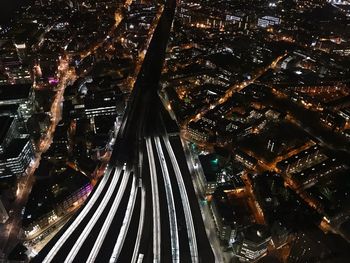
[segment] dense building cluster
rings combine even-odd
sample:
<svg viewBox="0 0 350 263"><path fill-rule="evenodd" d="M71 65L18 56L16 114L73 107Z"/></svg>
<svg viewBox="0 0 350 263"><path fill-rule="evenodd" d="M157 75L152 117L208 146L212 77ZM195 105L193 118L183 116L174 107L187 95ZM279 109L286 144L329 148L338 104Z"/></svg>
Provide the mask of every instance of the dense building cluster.
<svg viewBox="0 0 350 263"><path fill-rule="evenodd" d="M210 240L228 262L347 262L350 236L350 178L350 2L345 0L184 0L178 1L159 84L159 98L180 128L180 134L189 163L202 213L208 216L205 221L207 229L214 229L215 234ZM106 171L130 96L166 1L98 0L31 0L29 5L19 9L10 21L0 26L0 259L24 262L36 255L82 205Z"/></svg>
<svg viewBox="0 0 350 263"><path fill-rule="evenodd" d="M196 162L207 203L212 213L218 236L229 250L229 255L239 261L255 261L267 255L266 261L274 259L283 262L298 262L300 258L300 246L306 246L302 258L305 262L312 259L325 260L333 253L328 243L342 244L346 243L323 233L337 233L348 239L349 185L349 114L349 59L347 55L349 47L348 2L306 1L182 1L178 7L161 82L163 102L183 129L183 137L190 141L192 154L199 157ZM328 248L321 255L316 248L320 244ZM300 235L314 238L318 244L302 239ZM336 260L345 260L347 254L343 251ZM256 237L249 236L246 229L254 229ZM304 222L299 221L299 217L309 218ZM259 233L262 224L266 229ZM312 231L305 230L307 224Z"/></svg>
<svg viewBox="0 0 350 263"><path fill-rule="evenodd" d="M24 6L18 10L14 19L0 27L0 216L1 220L0 231L0 258L23 259L23 255L32 257L46 244L81 206L105 171L124 112L129 95L139 71L158 18L162 10L162 5L151 1L64 1L32 1L31 6Z"/></svg>

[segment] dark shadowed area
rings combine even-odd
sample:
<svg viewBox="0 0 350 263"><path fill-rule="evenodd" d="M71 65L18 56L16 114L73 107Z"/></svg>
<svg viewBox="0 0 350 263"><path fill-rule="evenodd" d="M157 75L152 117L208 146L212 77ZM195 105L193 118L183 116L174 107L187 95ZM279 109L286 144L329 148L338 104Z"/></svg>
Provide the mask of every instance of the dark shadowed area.
<svg viewBox="0 0 350 263"><path fill-rule="evenodd" d="M9 22L16 10L17 10L23 5L29 2L27 1L29 0L2 0L0 6L0 24L3 24Z"/></svg>

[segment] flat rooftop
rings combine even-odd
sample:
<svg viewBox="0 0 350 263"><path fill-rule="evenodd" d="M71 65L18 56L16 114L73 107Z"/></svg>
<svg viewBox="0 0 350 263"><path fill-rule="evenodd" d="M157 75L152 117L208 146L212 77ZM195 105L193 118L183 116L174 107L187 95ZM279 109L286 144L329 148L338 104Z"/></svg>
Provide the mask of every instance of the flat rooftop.
<svg viewBox="0 0 350 263"><path fill-rule="evenodd" d="M2 155L0 155L0 159L6 159L18 157L22 151L28 141L28 139L13 139L6 149L4 154Z"/></svg>
<svg viewBox="0 0 350 263"><path fill-rule="evenodd" d="M2 144L11 125L14 119L13 117L5 116L0 116L0 144Z"/></svg>
<svg viewBox="0 0 350 263"><path fill-rule="evenodd" d="M1 102L11 100L17 100L26 99L29 97L31 86L31 84L18 84L14 85L4 85L0 86L0 105L1 103Z"/></svg>

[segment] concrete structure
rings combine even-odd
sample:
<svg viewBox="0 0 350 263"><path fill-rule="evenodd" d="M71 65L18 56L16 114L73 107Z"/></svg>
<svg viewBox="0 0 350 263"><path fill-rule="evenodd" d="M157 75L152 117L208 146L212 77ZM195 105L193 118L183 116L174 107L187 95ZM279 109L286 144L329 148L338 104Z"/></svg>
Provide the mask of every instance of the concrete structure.
<svg viewBox="0 0 350 263"><path fill-rule="evenodd" d="M1 197L0 199L0 223L6 223L7 219L8 221L9 216L1 200Z"/></svg>
<svg viewBox="0 0 350 263"><path fill-rule="evenodd" d="M8 146L6 151L0 155L0 179L13 176L19 176L24 173L30 163L34 158L34 150L31 141L28 139L14 139Z"/></svg>

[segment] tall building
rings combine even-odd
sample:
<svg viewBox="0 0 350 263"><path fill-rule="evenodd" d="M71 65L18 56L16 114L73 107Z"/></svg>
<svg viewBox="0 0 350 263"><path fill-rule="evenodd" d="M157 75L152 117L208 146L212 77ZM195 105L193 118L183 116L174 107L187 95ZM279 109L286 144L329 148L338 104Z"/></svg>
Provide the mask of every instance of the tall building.
<svg viewBox="0 0 350 263"><path fill-rule="evenodd" d="M107 116L111 115L113 116L122 115L124 111L125 106L123 100L119 94L114 94L114 91L109 93L96 93L92 95L87 96L82 99L78 101L77 100L73 101L66 101L64 104L64 112L66 116L72 119L77 119L77 120L86 118L90 118L100 116Z"/></svg>
<svg viewBox="0 0 350 263"><path fill-rule="evenodd" d="M243 230L242 234L243 238L241 243L236 251L236 255L241 261L246 262L244 261L254 262L258 260L264 256L267 252L267 246L271 239L271 236L266 226L262 225L255 224Z"/></svg>
<svg viewBox="0 0 350 263"><path fill-rule="evenodd" d="M230 204L226 193L221 189L217 189L213 195L213 199L211 203L211 210L213 214L215 224L219 234L219 238L229 246L230 246L236 241L237 231L237 224L236 226L237 216L231 204Z"/></svg>
<svg viewBox="0 0 350 263"><path fill-rule="evenodd" d="M0 105L8 105L19 104L24 102L27 101L30 95L31 88L31 84L17 84L15 85L2 85L0 88Z"/></svg>
<svg viewBox="0 0 350 263"><path fill-rule="evenodd" d="M0 153L1 155L12 140L13 139L19 135L17 127L17 122L15 118L7 116L0 116Z"/></svg>
<svg viewBox="0 0 350 263"><path fill-rule="evenodd" d="M34 149L30 140L28 139L13 139L7 147L3 154L0 154L0 179L13 176L19 176L24 173L30 163L34 158Z"/></svg>

